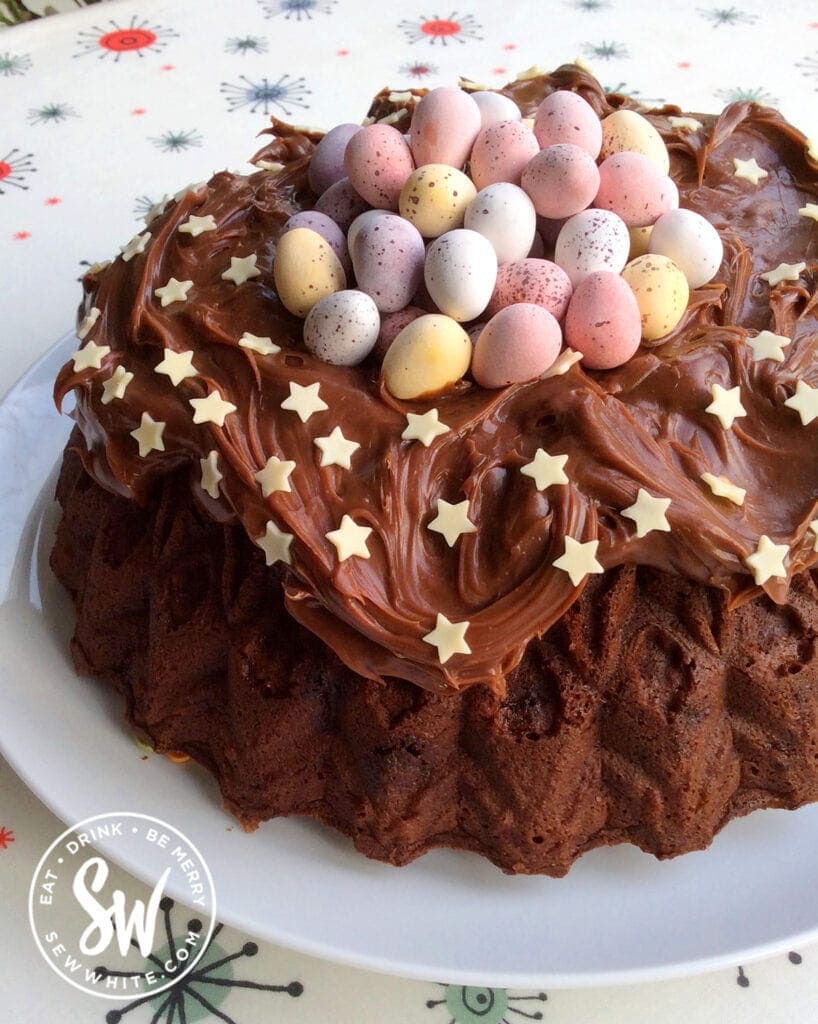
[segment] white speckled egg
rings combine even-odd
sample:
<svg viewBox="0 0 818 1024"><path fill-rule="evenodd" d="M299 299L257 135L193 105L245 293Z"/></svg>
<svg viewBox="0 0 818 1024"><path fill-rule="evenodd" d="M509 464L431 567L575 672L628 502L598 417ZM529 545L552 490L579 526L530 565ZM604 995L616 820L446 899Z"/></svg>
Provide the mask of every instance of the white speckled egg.
<svg viewBox="0 0 818 1024"><path fill-rule="evenodd" d="M351 255L358 288L370 295L381 312L394 312L410 302L423 276L425 249L421 235L410 222L394 214L382 213L380 217L371 217L368 213L361 216L367 220L361 225L359 217L349 230L352 238Z"/></svg>
<svg viewBox="0 0 818 1024"><path fill-rule="evenodd" d="M456 87L444 86L430 90L419 102L413 113L410 132L410 144L416 166L430 164L445 164L461 169L466 162L481 125L480 109L471 95Z"/></svg>
<svg viewBox="0 0 818 1024"><path fill-rule="evenodd" d="M641 317L641 334L645 340L657 340L663 338L677 326L687 307L689 296L689 287L686 276L675 263L664 255L649 253L630 262L622 272L622 278L630 287L636 299Z"/></svg>
<svg viewBox="0 0 818 1024"><path fill-rule="evenodd" d="M602 144L599 156L604 160L615 153L630 151L640 153L652 160L664 174L668 174L670 165L668 150L659 132L649 120L635 111L623 109L615 111L602 120Z"/></svg>
<svg viewBox="0 0 818 1024"><path fill-rule="evenodd" d="M280 239L276 248L273 267L276 290L280 300L287 310L299 317L305 318L312 307L322 298L346 287L346 277L343 267L329 244L316 232L308 228L299 227L285 233Z"/></svg>
<svg viewBox="0 0 818 1024"><path fill-rule="evenodd" d="M480 111L482 128L505 121L521 120L521 113L515 102L505 95L489 90L482 90L471 94Z"/></svg>
<svg viewBox="0 0 818 1024"><path fill-rule="evenodd" d="M539 152L539 145L531 129L517 119L493 124L481 130L476 139L471 153L470 166L471 177L479 190L502 180L520 185L522 172L531 159Z"/></svg>
<svg viewBox="0 0 818 1024"><path fill-rule="evenodd" d="M321 360L336 365L348 366L355 365L365 359L375 346L380 328L380 315L371 296L357 290L342 290L326 296L318 301L308 313L304 326L304 342L307 349Z"/></svg>
<svg viewBox="0 0 818 1024"><path fill-rule="evenodd" d="M472 364L472 373L477 383L486 388L498 388L535 379L550 368L559 353L562 343L562 333L558 322L549 312L540 306L527 303L518 303L506 307L493 316L480 333L475 343Z"/></svg>
<svg viewBox="0 0 818 1024"><path fill-rule="evenodd" d="M410 149L401 133L391 125L376 123L363 128L348 141L344 158L347 176L358 193L373 207L390 210L397 209L400 192L415 167Z"/></svg>
<svg viewBox="0 0 818 1024"><path fill-rule="evenodd" d="M536 230L536 214L532 201L520 187L507 182L499 182L481 190L466 209L464 226L485 236L494 247L498 264L524 258L530 253Z"/></svg>
<svg viewBox="0 0 818 1024"><path fill-rule="evenodd" d="M491 317L501 309L515 303L532 303L547 309L558 321L564 316L572 293L572 286L569 278L561 268L549 260L536 258L527 258L502 265L498 270L496 284L487 311Z"/></svg>
<svg viewBox="0 0 818 1024"><path fill-rule="evenodd" d="M321 138L311 156L308 171L308 178L311 190L320 196L331 186L345 177L344 160L345 151L350 138L361 130L361 125L346 123L335 126Z"/></svg>
<svg viewBox="0 0 818 1024"><path fill-rule="evenodd" d="M537 110L534 121L534 132L541 148L560 143L568 143L581 147L593 160L599 156L602 140L602 130L599 118L591 106L579 95L567 90L558 90L545 97L541 102Z"/></svg>
<svg viewBox="0 0 818 1024"><path fill-rule="evenodd" d="M433 238L462 225L467 207L476 194L475 186L463 172L446 164L429 164L416 169L407 180L400 196L399 207L401 215L416 227L425 238Z"/></svg>
<svg viewBox="0 0 818 1024"><path fill-rule="evenodd" d="M436 305L443 313L460 322L474 319L485 309L492 295L497 275L497 258L493 247L487 238L478 232L466 229L458 229L446 233L431 243L426 254L424 278L429 293Z"/></svg>
<svg viewBox="0 0 818 1024"><path fill-rule="evenodd" d="M628 261L630 238L627 227L620 217L610 211L597 209L587 209L566 220L557 238L555 249L555 261L568 275L575 288L584 277L593 272L603 270L619 273Z"/></svg>
<svg viewBox="0 0 818 1024"><path fill-rule="evenodd" d="M382 380L387 390L398 399L410 400L437 395L452 388L468 371L472 354L472 343L461 325L446 315L428 314L414 320L401 330L386 353L382 366Z"/></svg>
<svg viewBox="0 0 818 1024"><path fill-rule="evenodd" d="M589 275L580 282L572 297L565 320L565 339L568 346L583 354L583 366L592 369L610 369L623 364L637 351L640 341L640 311L633 293L620 275L607 271L598 271Z"/></svg>
<svg viewBox="0 0 818 1024"><path fill-rule="evenodd" d="M723 254L723 244L716 228L706 219L694 211L683 209L675 209L661 216L654 225L649 244L649 251L666 256L674 262L685 275L691 288L698 288L712 280L721 265Z"/></svg>

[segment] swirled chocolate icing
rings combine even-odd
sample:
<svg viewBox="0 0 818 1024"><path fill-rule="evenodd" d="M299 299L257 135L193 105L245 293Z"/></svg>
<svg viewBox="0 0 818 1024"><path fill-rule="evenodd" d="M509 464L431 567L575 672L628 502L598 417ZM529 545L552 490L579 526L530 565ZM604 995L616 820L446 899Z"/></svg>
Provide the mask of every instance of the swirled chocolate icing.
<svg viewBox="0 0 818 1024"><path fill-rule="evenodd" d="M304 350L299 322L276 299L271 268L277 240L289 215L314 204L305 173L317 136L273 122L271 142L256 156L285 166L244 177L224 172L184 194L152 223L145 252L85 277L82 312L102 310L89 339L111 348L100 370L63 368L55 385L57 403L74 390L86 469L102 486L144 502L158 476L188 464L194 498L215 521L241 521L251 539L263 535L268 519L293 536L291 566L269 569L283 575L288 610L363 677L400 677L430 689L461 688L483 681L499 692L533 636L545 632L582 593L553 562L565 551L565 538L599 539L598 560L607 568L626 563L650 565L726 591L733 605L760 593L745 562L763 534L788 547L787 576L763 584L773 601L786 602L790 579L818 558L809 524L818 514L818 420L804 427L796 411L783 405L800 380L818 388L816 303L818 226L797 211L818 194L818 168L806 153L804 137L773 109L739 102L717 117L699 115L701 130L674 130L668 117L682 112L670 106L646 114L666 140L682 204L711 220L723 239L726 257L714 282L692 293L687 313L677 329L614 371L588 372L578 363L562 375L490 392L468 382L428 403L400 403L381 389L376 362L348 369L321 363ZM601 116L631 101L603 93L595 79L571 65L552 74L516 82L504 90L529 117L543 96L559 87L577 90ZM641 487L672 500L666 515L672 529L636 538L632 522L621 515ZM453 549L428 527L439 500L468 502L476 533L461 536ZM440 611L454 622L468 621L469 655L457 654L441 666L434 647L423 641ZM346 514L371 528L369 557L340 562L327 536ZM520 471L539 448L567 456L568 485L540 491ZM401 439L407 414L435 406L450 431L427 446ZM337 426L358 445L350 469L321 466L314 441ZM706 410L714 383L739 387L746 414L727 430ZM319 384L327 408L306 421L280 407L292 383ZM254 476L272 455L295 461L290 491L264 498ZM223 423L194 425L189 401L215 390L237 407ZM765 328L792 338L783 362L755 361L747 338ZM176 386L154 370L166 349L192 352L196 374ZM141 458L132 432L145 412L165 424L164 449ZM741 507L715 496L700 478L704 472L725 476L748 492ZM221 277L233 257L257 254L260 275L238 286ZM199 460L215 449L222 478L218 500L202 490ZM187 300L161 308L154 291L172 277L194 281ZM135 375L122 398L102 404L103 384L119 364ZM771 286L759 277L782 262L807 264L797 281ZM769 173L756 187L735 176L733 159L754 157ZM243 332L272 337L282 352L265 357L237 345ZM214 216L217 227L194 238L177 230L191 216ZM371 107L376 118L395 111L384 92Z"/></svg>

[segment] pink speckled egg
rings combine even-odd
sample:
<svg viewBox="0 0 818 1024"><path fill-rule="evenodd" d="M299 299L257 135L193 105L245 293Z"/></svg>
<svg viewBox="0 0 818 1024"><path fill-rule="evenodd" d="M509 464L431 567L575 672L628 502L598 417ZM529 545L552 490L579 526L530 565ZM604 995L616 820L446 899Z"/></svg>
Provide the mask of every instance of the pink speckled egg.
<svg viewBox="0 0 818 1024"><path fill-rule="evenodd" d="M377 357L382 358L388 350L394 340L403 328L419 317L424 315L427 311L416 306L410 305L399 310L384 314L381 318L381 325L374 352Z"/></svg>
<svg viewBox="0 0 818 1024"><path fill-rule="evenodd" d="M344 165L344 156L347 145L352 136L361 131L361 125L346 123L336 126L324 135L313 152L308 169L308 178L310 187L316 195L320 196L331 186L346 176Z"/></svg>
<svg viewBox="0 0 818 1024"><path fill-rule="evenodd" d="M354 220L362 213L369 209L369 205L355 190L348 178L344 178L330 187L320 197L314 206L315 211L325 214L339 226L342 231L347 231Z"/></svg>
<svg viewBox="0 0 818 1024"><path fill-rule="evenodd" d="M365 213L366 222L361 225L356 221L351 230L352 237L351 256L358 288L371 296L380 312L395 312L409 303L423 276L425 249L421 235L410 222L395 214L383 213L377 218Z"/></svg>
<svg viewBox="0 0 818 1024"><path fill-rule="evenodd" d="M583 354L583 366L592 369L609 369L624 364L638 349L641 336L641 320L639 307L631 289L621 276L609 271L597 271L585 277L574 291L565 320L565 339L568 346Z"/></svg>
<svg viewBox="0 0 818 1024"><path fill-rule="evenodd" d="M600 120L591 106L578 94L565 90L560 90L552 93L543 99L536 111L534 122L534 133L540 146L544 148L561 143L569 143L580 147L594 160L599 156L603 134Z"/></svg>
<svg viewBox="0 0 818 1024"><path fill-rule="evenodd" d="M678 206L678 190L672 180L662 172L655 162L643 154L629 151L615 154L604 160L599 168L599 188L595 201L596 206L616 213L628 227L643 227L654 223L661 215Z"/></svg>
<svg viewBox="0 0 818 1024"><path fill-rule="evenodd" d="M518 303L506 307L494 315L477 338L472 359L472 373L477 383L486 388L498 388L535 379L551 367L561 349L562 333L559 324L553 315L539 305L528 303Z"/></svg>
<svg viewBox="0 0 818 1024"><path fill-rule="evenodd" d="M498 270L496 283L487 311L490 316L515 303L528 303L537 305L547 310L558 320L562 319L568 307L572 292L571 282L563 270L553 262L543 259L526 258L504 264Z"/></svg>
<svg viewBox="0 0 818 1024"><path fill-rule="evenodd" d="M341 228L327 215L313 209L300 211L289 218L284 227L284 232L300 227L313 230L324 238L338 257L348 277L352 268L347 247L347 241Z"/></svg>
<svg viewBox="0 0 818 1024"><path fill-rule="evenodd" d="M365 127L350 139L345 150L344 165L349 179L358 193L373 207L396 211L402 188L414 169L414 163L411 151L402 134L391 125L376 123Z"/></svg>
<svg viewBox="0 0 818 1024"><path fill-rule="evenodd" d="M604 270L619 274L628 260L630 247L630 235L627 227L620 217L608 210L587 209L568 219L563 226L556 241L555 252L555 261L568 275L575 289L583 278L594 272Z"/></svg>
<svg viewBox="0 0 818 1024"><path fill-rule="evenodd" d="M444 86L430 90L420 101L413 114L410 131L410 144L415 163L419 167L428 164L446 164L461 169L468 159L472 146L481 127L481 112L471 95L456 87Z"/></svg>
<svg viewBox="0 0 818 1024"><path fill-rule="evenodd" d="M491 125L504 121L521 120L521 111L516 103L505 95L489 90L482 90L473 93L472 97L480 110L481 118L481 127L485 128Z"/></svg>
<svg viewBox="0 0 818 1024"><path fill-rule="evenodd" d="M523 169L539 151L539 146L533 132L518 120L497 123L481 130L476 139L471 153L470 170L472 179L479 190L497 182L504 181L519 185Z"/></svg>
<svg viewBox="0 0 818 1024"><path fill-rule="evenodd" d="M573 144L559 143L542 150L527 164L522 173L521 186L531 199L538 215L550 219L558 219L572 216L589 206L593 201L600 187L600 173L594 161L585 150Z"/></svg>

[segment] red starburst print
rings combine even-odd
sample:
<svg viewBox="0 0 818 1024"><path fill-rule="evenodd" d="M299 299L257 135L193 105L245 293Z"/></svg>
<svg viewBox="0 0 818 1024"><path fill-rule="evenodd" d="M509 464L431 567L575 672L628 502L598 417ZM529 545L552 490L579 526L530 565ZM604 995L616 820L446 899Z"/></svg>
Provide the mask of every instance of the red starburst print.
<svg viewBox="0 0 818 1024"><path fill-rule="evenodd" d="M685 70L691 68L691 63L687 61L682 61L677 63L677 68Z"/></svg>
<svg viewBox="0 0 818 1024"><path fill-rule="evenodd" d="M119 29L107 33L100 37L98 41L99 46L115 52L127 52L142 49L150 46L156 42L157 38L155 33L147 29Z"/></svg>
<svg viewBox="0 0 818 1024"><path fill-rule="evenodd" d="M131 114L135 116L140 116L146 114L146 108L136 108L131 111Z"/></svg>
<svg viewBox="0 0 818 1024"><path fill-rule="evenodd" d="M17 148L13 148L0 157L0 195L5 194L7 188L11 186L25 190L29 187L25 182L28 175L35 172L32 160L32 154L26 154Z"/></svg>
<svg viewBox="0 0 818 1024"><path fill-rule="evenodd" d="M13 233L12 238L14 240L23 240L27 239L31 237L31 233L27 231L21 230Z"/></svg>
<svg viewBox="0 0 818 1024"><path fill-rule="evenodd" d="M123 25L111 20L107 27L95 26L78 34L78 39L81 49L75 56L80 56L95 52L99 58L113 56L114 61L119 61L124 54L135 54L141 58L148 51L162 50L170 38L176 37L177 33L160 25L151 24L134 16L128 24Z"/></svg>
<svg viewBox="0 0 818 1024"><path fill-rule="evenodd" d="M15 841L13 830L0 826L0 849L7 849L10 844Z"/></svg>
<svg viewBox="0 0 818 1024"><path fill-rule="evenodd" d="M516 49L517 44L513 43L508 43L503 46L504 50L508 51L512 51Z"/></svg>
<svg viewBox="0 0 818 1024"><path fill-rule="evenodd" d="M53 196L47 197L44 201L44 205L49 206L54 206L59 205L62 201L60 197Z"/></svg>
<svg viewBox="0 0 818 1024"><path fill-rule="evenodd" d="M343 57L349 55L350 50L344 49L340 49L336 51L337 56Z"/></svg>
<svg viewBox="0 0 818 1024"><path fill-rule="evenodd" d="M166 64L161 67L161 70L166 72L170 71L175 70L175 66L170 64Z"/></svg>
<svg viewBox="0 0 818 1024"><path fill-rule="evenodd" d="M498 75L504 75L507 73L507 69L504 67L496 67L491 70L493 70L493 74Z"/></svg>
<svg viewBox="0 0 818 1024"><path fill-rule="evenodd" d="M462 43L469 39L480 39L481 27L472 15L459 15L456 11L445 17L435 15L431 17L422 16L416 20L403 20L398 26L404 33L411 44L424 40L445 45L452 40Z"/></svg>

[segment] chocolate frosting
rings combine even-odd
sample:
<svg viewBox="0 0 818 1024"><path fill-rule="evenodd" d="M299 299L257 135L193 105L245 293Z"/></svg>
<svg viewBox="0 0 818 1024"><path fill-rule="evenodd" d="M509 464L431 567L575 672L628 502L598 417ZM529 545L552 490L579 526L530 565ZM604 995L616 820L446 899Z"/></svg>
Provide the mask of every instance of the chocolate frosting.
<svg viewBox="0 0 818 1024"><path fill-rule="evenodd" d="M158 477L189 463L192 490L205 513L220 522L240 521L255 540L270 519L293 536L292 566L269 569L283 576L288 610L361 675L375 679L398 677L437 691L487 682L499 694L532 637L546 632L583 591L552 564L565 550L565 537L599 541L597 557L605 568L628 563L652 566L726 591L734 605L760 593L744 561L764 534L789 546L786 579L770 579L763 587L773 600L786 603L790 579L818 559L809 523L818 513L818 420L804 427L797 413L783 404L801 380L818 388L816 357L817 224L797 211L818 194L818 176L802 135L771 108L737 102L717 117L696 115L705 127L693 133L674 129L668 119L680 109L667 106L647 114L667 142L682 204L711 220L724 240L725 258L715 281L693 293L682 323L665 340L644 345L627 364L613 371L590 372L575 364L563 374L492 392L465 381L448 394L424 403L400 403L382 389L374 361L349 369L321 363L303 349L300 322L281 306L274 291L272 265L277 239L289 215L314 204L305 173L317 136L273 121L270 142L254 157L286 165L244 177L225 172L186 192L152 223L145 252L85 277L82 315L95 305L102 311L89 339L111 347L99 370L63 368L54 387L57 405L73 390L86 470L104 487L144 503ZM529 117L543 96L559 87L579 91L601 116L632 101L603 93L597 81L572 65L509 85L505 91ZM672 530L638 537L620 511L634 502L639 487L672 500L666 515ZM439 664L436 649L421 639L434 627L437 613L468 625L470 653ZM476 533L461 536L454 548L428 527L439 500L468 502ZM520 471L539 448L567 456L568 485L541 492ZM368 560L355 557L341 563L326 536L346 515L371 528ZM350 470L321 466L314 440L337 426L358 445ZM427 447L400 439L408 413L433 408L450 430ZM740 388L746 415L727 430L706 410L714 383ZM318 383L327 408L305 422L280 406L292 383ZM264 498L254 476L272 454L295 462L290 491ZM223 425L193 423L190 400L215 390L237 407ZM765 328L792 338L783 362L755 361L746 337ZM154 370L166 349L192 352L197 375L176 386ZM164 449L142 458L131 434L145 412L164 423ZM261 274L239 286L220 277L233 257L256 253ZM708 471L748 490L743 507L714 496L699 477ZM199 460L215 448L223 478L216 501L202 489ZM171 277L194 282L186 301L161 308L153 293ZM103 385L119 363L135 375L122 399L102 404ZM782 262L807 264L799 280L771 287L758 276ZM734 176L733 158L755 158L769 175L756 186ZM273 338L281 354L262 356L237 345L244 331ZM191 216L213 215L218 227L194 238L177 230ZM384 91L370 112L379 118L395 111Z"/></svg>

